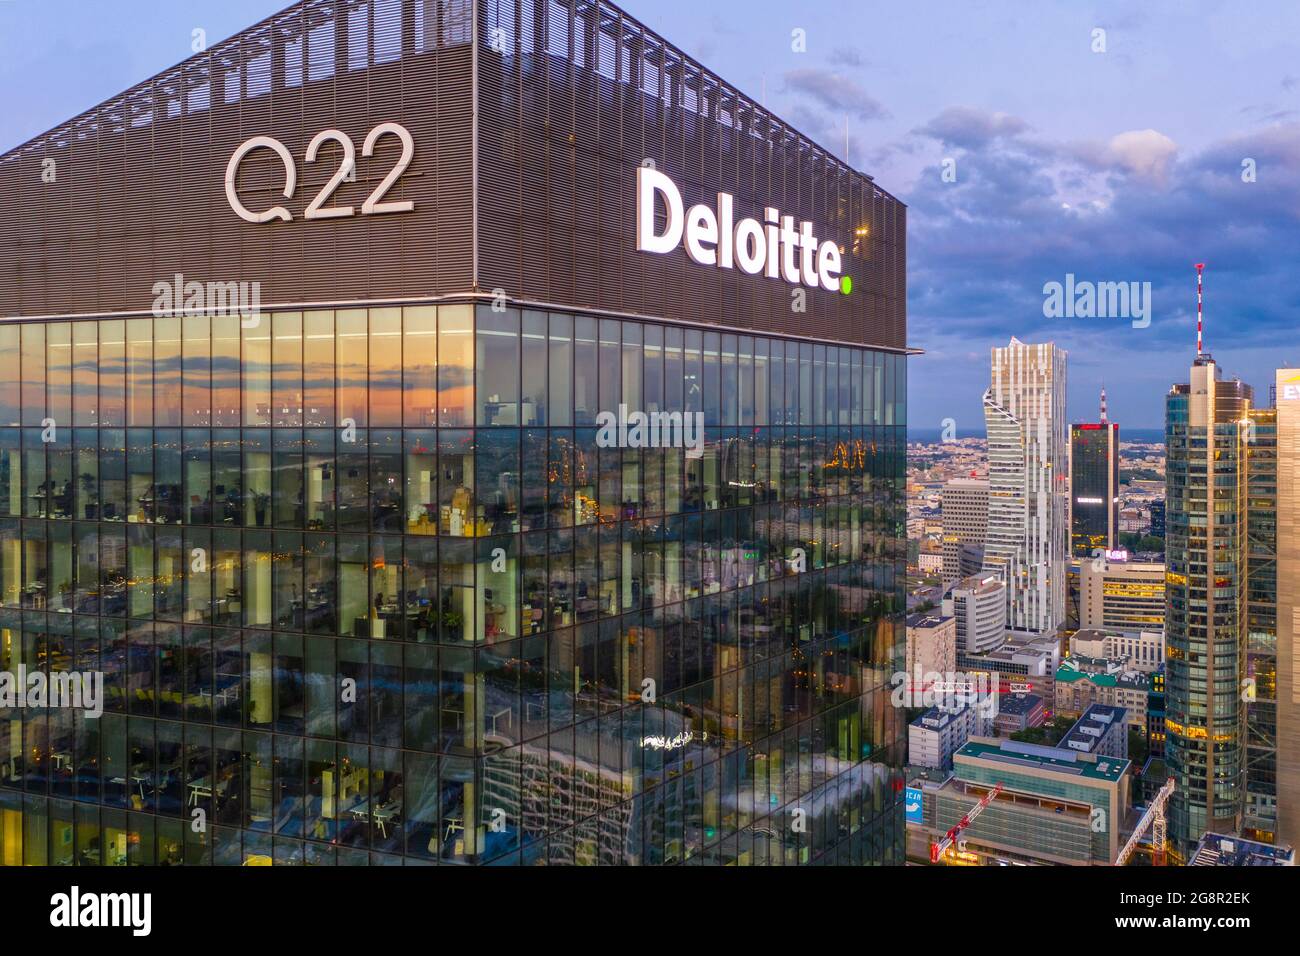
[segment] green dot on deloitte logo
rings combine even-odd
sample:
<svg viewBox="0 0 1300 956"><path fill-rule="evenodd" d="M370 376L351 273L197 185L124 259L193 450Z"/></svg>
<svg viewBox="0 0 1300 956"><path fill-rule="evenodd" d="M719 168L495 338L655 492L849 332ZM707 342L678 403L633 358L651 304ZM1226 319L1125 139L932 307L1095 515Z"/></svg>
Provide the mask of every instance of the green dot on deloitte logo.
<svg viewBox="0 0 1300 956"><path fill-rule="evenodd" d="M852 277L848 275L843 275L841 278L841 287L840 291L845 295L851 294L853 285Z"/></svg>

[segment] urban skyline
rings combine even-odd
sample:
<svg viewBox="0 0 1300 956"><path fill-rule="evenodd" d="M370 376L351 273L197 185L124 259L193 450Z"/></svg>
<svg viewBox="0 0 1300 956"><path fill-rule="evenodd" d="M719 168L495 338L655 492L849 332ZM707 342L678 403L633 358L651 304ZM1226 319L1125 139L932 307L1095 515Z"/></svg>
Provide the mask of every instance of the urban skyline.
<svg viewBox="0 0 1300 956"><path fill-rule="evenodd" d="M1113 418L1132 430L1162 427L1162 390L1178 375L1195 337L1194 262L1206 262L1206 346L1247 381L1266 381L1277 365L1300 365L1300 346L1286 354L1293 299L1287 262L1295 258L1297 239L1288 196L1300 186L1300 70L1300 11L1282 3L1231 11L1209 0L1192 3L1051 5L1016 11L943 0L869 19L855 5L821 2L794 15L771 0L758 0L740 17L727 5L705 16L687 0L671 0L631 10L839 156L844 154L846 120L849 160L910 205L910 343L926 352L913 362L911 427L938 429L950 417L963 435L983 427L974 362L1013 333L1028 343L1051 339L1075 355L1070 403L1081 408L1106 384ZM211 43L281 9L281 0L237 0L217 5L153 4L133 23L131 44L105 44L118 28L118 5L69 0L70 16L49 20L35 3L0 4L0 82L24 93L0 118L0 150L17 144L190 54L191 32L201 27ZM1151 327L1140 330L1116 319L1045 319L1042 287L1069 274L1093 281L1151 281L1155 305ZM934 394L920 383L951 382L954 396ZM1093 53L1093 29L1106 29L1106 53ZM806 53L791 51L791 32L805 31ZM1242 183L1242 161L1255 160L1256 181ZM943 182L945 158L956 160L957 182ZM51 77L35 88L22 83L31 74ZM943 63L941 70L909 68L914 63ZM67 56L71 70L47 68Z"/></svg>

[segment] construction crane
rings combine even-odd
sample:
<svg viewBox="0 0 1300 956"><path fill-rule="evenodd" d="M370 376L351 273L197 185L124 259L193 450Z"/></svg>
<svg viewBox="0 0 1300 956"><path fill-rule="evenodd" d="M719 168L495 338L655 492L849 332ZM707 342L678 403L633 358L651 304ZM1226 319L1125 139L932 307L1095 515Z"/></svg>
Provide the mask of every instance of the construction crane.
<svg viewBox="0 0 1300 956"><path fill-rule="evenodd" d="M1140 819L1134 831L1116 858L1115 866L1124 866L1138 846L1141 838L1150 829L1153 849L1153 866L1165 866L1166 826L1166 808L1168 801L1174 790L1174 778L1170 777L1159 790Z"/></svg>
<svg viewBox="0 0 1300 956"><path fill-rule="evenodd" d="M951 828L947 832L941 840L932 843L930 849L930 860L932 864L937 864L948 849L952 846L959 834L975 820L1003 789L1003 784L999 782L969 811Z"/></svg>

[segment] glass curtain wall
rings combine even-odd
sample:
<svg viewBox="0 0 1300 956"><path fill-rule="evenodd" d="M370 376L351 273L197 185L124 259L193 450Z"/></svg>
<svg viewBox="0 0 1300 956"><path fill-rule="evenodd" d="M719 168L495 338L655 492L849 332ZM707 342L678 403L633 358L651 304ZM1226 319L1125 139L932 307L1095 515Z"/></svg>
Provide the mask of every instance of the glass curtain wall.
<svg viewBox="0 0 1300 956"><path fill-rule="evenodd" d="M0 670L103 673L102 717L67 708L0 705L0 862L86 865L447 863L654 864L902 863L902 822L896 783L906 727L887 701L902 656L904 358L860 348L579 314L460 305L268 313L248 329L233 315L0 324Z"/></svg>

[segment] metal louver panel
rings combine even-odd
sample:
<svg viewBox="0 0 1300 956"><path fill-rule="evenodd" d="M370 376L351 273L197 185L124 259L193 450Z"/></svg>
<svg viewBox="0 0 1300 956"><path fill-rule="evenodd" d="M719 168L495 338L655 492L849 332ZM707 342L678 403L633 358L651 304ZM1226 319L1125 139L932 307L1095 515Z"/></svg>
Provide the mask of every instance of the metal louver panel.
<svg viewBox="0 0 1300 956"><path fill-rule="evenodd" d="M291 7L0 157L0 316L150 310L153 283L183 272L187 281L260 281L263 303L415 297L467 290L471 283L471 0L302 0ZM383 138L369 160L360 151L371 128L386 120L405 124L417 143L413 161L386 198L414 200L413 213L304 221L301 213L335 172L342 151L328 142L312 165L302 158L308 144L321 129L340 129L357 144L357 181L341 184L330 204L359 207L395 164L401 148L394 137ZM284 171L271 150L256 150L240 166L238 189L245 203L283 203L294 215L292 222L247 223L232 212L224 193L225 166L238 144L255 135L271 135L286 145L297 166L298 186L291 200L281 197ZM54 161L55 182L43 182L44 160Z"/></svg>
<svg viewBox="0 0 1300 956"><path fill-rule="evenodd" d="M479 101L479 287L523 299L896 348L905 347L905 206L609 3L586 0L480 0ZM806 314L792 311L790 285L692 264L681 249L665 257L635 251L635 168L647 158L680 185L686 203L712 202L718 189L737 195L737 215L759 215L766 204L815 223L820 235L844 246L845 271L855 279L851 296L808 289Z"/></svg>

